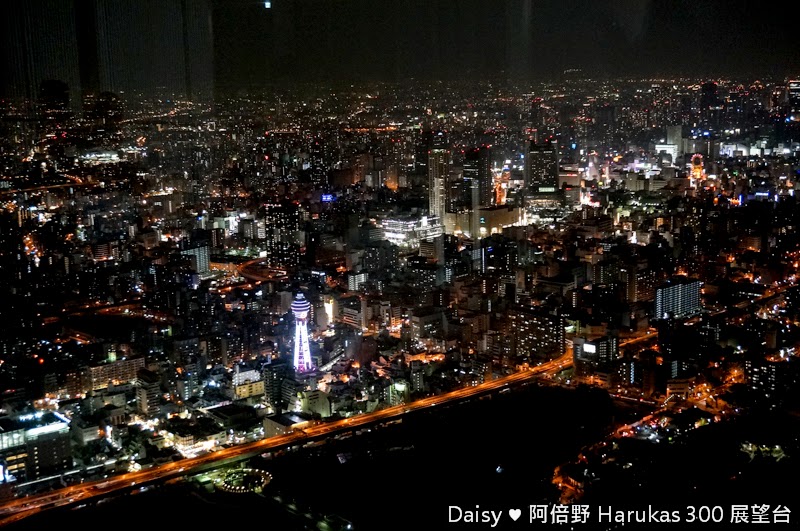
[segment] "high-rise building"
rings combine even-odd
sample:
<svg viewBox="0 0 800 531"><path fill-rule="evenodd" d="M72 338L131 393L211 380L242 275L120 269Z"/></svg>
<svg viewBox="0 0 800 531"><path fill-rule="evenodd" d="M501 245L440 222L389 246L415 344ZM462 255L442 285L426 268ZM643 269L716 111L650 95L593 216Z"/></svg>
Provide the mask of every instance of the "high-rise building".
<svg viewBox="0 0 800 531"><path fill-rule="evenodd" d="M513 349L517 357L530 358L543 358L559 356L564 354L566 350L566 323L563 315L549 313L541 309L527 306L517 305L509 311L511 338L513 342Z"/></svg>
<svg viewBox="0 0 800 531"><path fill-rule="evenodd" d="M469 178L465 176L450 179L447 191L447 206L446 211L449 213L462 213L479 209L479 190L477 180Z"/></svg>
<svg viewBox="0 0 800 531"><path fill-rule="evenodd" d="M428 165L427 163L429 194L429 215L436 216L440 219L444 219L446 203L446 192L447 182L450 170L450 161L451 153L449 148L447 135L444 132L440 131L433 135L430 148L428 154Z"/></svg>
<svg viewBox="0 0 800 531"><path fill-rule="evenodd" d="M274 362L263 366L262 370L263 378L265 385L265 393L267 402L275 409L280 409L281 405L281 391L283 380L289 376L291 371L290 365L283 360L278 360Z"/></svg>
<svg viewBox="0 0 800 531"><path fill-rule="evenodd" d="M348 285L348 290L353 291L358 291L362 285L366 283L369 275L366 271L362 271L358 272L354 272L348 273L347 277Z"/></svg>
<svg viewBox="0 0 800 531"><path fill-rule="evenodd" d="M494 191L493 176L491 170L491 150L490 146L482 146L466 151L463 166L463 178L477 184L479 206L484 207L493 205Z"/></svg>
<svg viewBox="0 0 800 531"><path fill-rule="evenodd" d="M415 137L414 152L414 171L420 175L426 175L428 166L428 152L429 152L433 135L433 132L429 130L423 130Z"/></svg>
<svg viewBox="0 0 800 531"><path fill-rule="evenodd" d="M587 344L594 345L598 363L603 364L609 364L615 361L619 358L619 345L618 336L614 333L610 333ZM586 344L583 348L586 349Z"/></svg>
<svg viewBox="0 0 800 531"><path fill-rule="evenodd" d="M155 417L160 413L161 397L160 379L157 374L147 369L140 369L137 374L136 393L136 400L137 410L141 413L149 417Z"/></svg>
<svg viewBox="0 0 800 531"><path fill-rule="evenodd" d="M555 192L558 188L559 164L559 157L557 144L555 142L543 144L536 144L531 142L525 157L524 166L524 172L525 186L530 190L538 192Z"/></svg>
<svg viewBox="0 0 800 531"><path fill-rule="evenodd" d="M299 246L297 241L300 220L298 206L289 202L277 204L265 204L262 211L265 230L265 239L268 265L289 267L297 264L299 252Z"/></svg>
<svg viewBox="0 0 800 531"><path fill-rule="evenodd" d="M0 416L0 482L27 480L32 480L57 474L73 467L69 421L58 413L40 412L16 416Z"/></svg>
<svg viewBox="0 0 800 531"><path fill-rule="evenodd" d="M669 316L676 318L682 318L694 315L702 311L702 307L700 298L701 281L694 279L690 279L683 277L675 277L656 289L654 315L655 319L663 319Z"/></svg>
<svg viewBox="0 0 800 531"><path fill-rule="evenodd" d="M70 469L72 465L71 438L69 424L63 420L54 422L29 429L25 433L27 456L25 470L26 479L31 480L49 476Z"/></svg>
<svg viewBox="0 0 800 531"><path fill-rule="evenodd" d="M679 155L683 155L683 149L682 130L682 126L678 125L672 126L666 126L666 137L667 144L677 146Z"/></svg>
<svg viewBox="0 0 800 531"><path fill-rule="evenodd" d="M311 178L312 182L316 185L323 186L327 184L326 149L326 144L323 138L319 137L314 137L309 146L309 158Z"/></svg>
<svg viewBox="0 0 800 531"><path fill-rule="evenodd" d="M767 405L774 407L780 404L787 396L788 392L795 388L796 382L795 378L796 371L791 362L783 359L756 357L745 360L744 371L748 386L753 392L757 399Z"/></svg>
<svg viewBox="0 0 800 531"><path fill-rule="evenodd" d="M385 271L389 268L395 267L398 259L398 247L384 239L380 241L371 242L366 245L362 265L367 272L375 273Z"/></svg>
<svg viewBox="0 0 800 531"><path fill-rule="evenodd" d="M296 372L300 373L311 371L313 367L310 352L307 327L311 306L302 293L298 293L292 303L291 308L295 318L294 352L293 361L293 366Z"/></svg>
<svg viewBox="0 0 800 531"><path fill-rule="evenodd" d="M654 270L650 269L639 269L635 266L626 265L619 268L619 280L623 284L626 296L627 302L639 302L652 300L655 296L656 278L656 274Z"/></svg>
<svg viewBox="0 0 800 531"><path fill-rule="evenodd" d="M197 274L201 276L207 275L210 271L210 249L208 241L203 241L186 245L181 251L181 255L188 257L190 259L192 267Z"/></svg>
<svg viewBox="0 0 800 531"><path fill-rule="evenodd" d="M412 392L423 392L425 388L424 368L420 360L412 360L410 365L411 371L410 373L411 387Z"/></svg>

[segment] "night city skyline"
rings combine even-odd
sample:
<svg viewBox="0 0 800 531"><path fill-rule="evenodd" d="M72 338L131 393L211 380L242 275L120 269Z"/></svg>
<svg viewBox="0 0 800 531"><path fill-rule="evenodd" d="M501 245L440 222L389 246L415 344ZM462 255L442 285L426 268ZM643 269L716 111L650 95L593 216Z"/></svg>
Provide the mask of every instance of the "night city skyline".
<svg viewBox="0 0 800 531"><path fill-rule="evenodd" d="M800 61L796 41L797 6L750 1L552 0L29 0L0 4L0 526L12 530L97 527L128 529L133 521L157 528L259 525L283 531L473 530L539 528L581 530L795 528L800 509L790 483L800 470Z"/></svg>

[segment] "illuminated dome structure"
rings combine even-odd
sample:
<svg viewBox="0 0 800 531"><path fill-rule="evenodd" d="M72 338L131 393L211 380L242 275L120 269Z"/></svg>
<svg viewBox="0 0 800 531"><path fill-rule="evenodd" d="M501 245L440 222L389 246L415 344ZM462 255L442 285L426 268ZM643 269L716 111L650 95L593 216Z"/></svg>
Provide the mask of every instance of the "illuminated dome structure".
<svg viewBox="0 0 800 531"><path fill-rule="evenodd" d="M227 473L220 479L216 479L216 487L225 492L240 494L260 491L272 481L272 475L268 472L262 470L246 468L231 471Z"/></svg>
<svg viewBox="0 0 800 531"><path fill-rule="evenodd" d="M293 364L295 371L302 373L314 370L311 361L308 334L308 318L311 306L302 293L298 293L291 305L291 309L295 317L295 322L294 353Z"/></svg>

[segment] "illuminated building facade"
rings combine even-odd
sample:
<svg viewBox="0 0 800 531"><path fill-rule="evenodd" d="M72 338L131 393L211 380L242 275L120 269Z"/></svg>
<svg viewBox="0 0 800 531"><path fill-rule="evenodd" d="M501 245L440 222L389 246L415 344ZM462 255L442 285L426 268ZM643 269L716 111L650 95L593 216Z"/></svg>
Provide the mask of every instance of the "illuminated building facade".
<svg viewBox="0 0 800 531"><path fill-rule="evenodd" d="M299 230L300 218L299 210L296 204L287 202L279 204L265 204L262 209L266 232L266 238L267 264L271 267L296 267L299 254L299 247L297 239L297 231Z"/></svg>
<svg viewBox="0 0 800 531"><path fill-rule="evenodd" d="M800 121L800 80L790 80L787 84L787 97L789 106L790 114L788 118L789 121L797 122Z"/></svg>
<svg viewBox="0 0 800 531"><path fill-rule="evenodd" d="M419 249L420 241L433 239L444 234L444 228L440 221L441 218L436 217L430 218L425 216L421 217L413 217L395 218L384 218L381 223L385 237L389 242L402 248Z"/></svg>
<svg viewBox="0 0 800 531"><path fill-rule="evenodd" d="M293 367L299 373L311 371L313 368L311 361L307 326L311 306L302 293L298 293L291 305L291 309L295 317L296 326L295 327Z"/></svg>
<svg viewBox="0 0 800 531"><path fill-rule="evenodd" d="M748 387L763 403L772 407L779 405L786 396L786 391L791 388L792 375L791 370L791 365L787 360L776 357L746 359L744 371Z"/></svg>
<svg viewBox="0 0 800 531"><path fill-rule="evenodd" d="M69 420L58 413L50 412L38 412L33 414L0 418L0 481L4 482L36 479L69 470L72 466L72 456Z"/></svg>
<svg viewBox="0 0 800 531"><path fill-rule="evenodd" d="M199 275L204 276L208 275L210 272L210 248L207 242L196 242L198 243L186 244L184 243L180 252L182 256L186 257L190 260L191 266Z"/></svg>
<svg viewBox="0 0 800 531"><path fill-rule="evenodd" d="M451 154L447 144L447 137L443 132L439 132L433 136L431 148L428 155L428 161L427 168L428 172L429 194L429 215L443 219L447 200L446 190L450 169L450 158Z"/></svg>
<svg viewBox="0 0 800 531"><path fill-rule="evenodd" d="M516 356L529 359L555 357L562 355L566 352L566 319L561 315L550 313L540 308L518 305L509 311L511 338L513 342L512 348Z"/></svg>
<svg viewBox="0 0 800 531"><path fill-rule="evenodd" d="M655 300L655 307L654 316L659 319L664 318L669 314L676 318L689 317L702 311L700 296L701 282L698 280L682 278L678 277L668 282L662 286L656 289Z"/></svg>
<svg viewBox="0 0 800 531"><path fill-rule="evenodd" d="M635 266L625 266L619 269L619 280L623 284L628 302L638 302L652 300L655 295L656 282L657 283L655 270L651 269L639 269Z"/></svg>
<svg viewBox="0 0 800 531"><path fill-rule="evenodd" d="M158 415L160 411L161 396L160 383L160 377L155 373L147 369L142 368L137 372L136 393L136 405L139 412L152 418Z"/></svg>
<svg viewBox="0 0 800 531"><path fill-rule="evenodd" d="M468 150L465 154L463 169L463 177L477 187L478 193L478 202L480 206L484 207L493 205L494 176L491 170L491 146L482 146Z"/></svg>
<svg viewBox="0 0 800 531"><path fill-rule="evenodd" d="M144 357L116 361L86 368L81 375L82 389L83 392L97 391L108 388L109 383L119 384L134 381L139 370L145 368L145 361Z"/></svg>
<svg viewBox="0 0 800 531"><path fill-rule="evenodd" d="M539 145L532 142L530 145L524 161L524 175L526 187L532 190L542 192L555 192L558 188L559 166L559 157L557 145L555 143Z"/></svg>

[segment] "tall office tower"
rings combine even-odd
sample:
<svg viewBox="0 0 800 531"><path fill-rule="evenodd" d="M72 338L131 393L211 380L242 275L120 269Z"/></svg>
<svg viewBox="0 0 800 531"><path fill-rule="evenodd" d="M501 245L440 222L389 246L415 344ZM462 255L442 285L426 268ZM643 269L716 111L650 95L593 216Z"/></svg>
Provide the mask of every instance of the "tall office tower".
<svg viewBox="0 0 800 531"><path fill-rule="evenodd" d="M299 228L299 211L295 204L287 202L281 203L264 204L263 211L265 230L265 239L267 255L267 261L270 266L290 266L297 262L299 254L299 247L297 239Z"/></svg>
<svg viewBox="0 0 800 531"><path fill-rule="evenodd" d="M309 148L309 158L311 177L311 181L316 185L327 185L326 149L325 141L319 137L315 137L311 142Z"/></svg>
<svg viewBox="0 0 800 531"><path fill-rule="evenodd" d="M467 177L465 174L458 178L450 178L447 190L447 204L446 211L449 213L462 213L476 210L480 207L479 196L479 183L475 180Z"/></svg>
<svg viewBox="0 0 800 531"><path fill-rule="evenodd" d="M3 72L0 87L1 94L9 98L26 100L32 104L39 98L42 83L48 80L58 80L65 83L70 96L69 105L73 111L80 109L80 98L75 96L80 94L81 88L76 28L73 2L60 0L31 0L23 2L3 2L0 6L0 66Z"/></svg>
<svg viewBox="0 0 800 531"><path fill-rule="evenodd" d="M311 361L307 327L311 306L302 293L298 293L291 305L291 309L295 317L294 351L293 364L295 371L299 373L311 371L313 368Z"/></svg>
<svg viewBox="0 0 800 531"><path fill-rule="evenodd" d="M556 142L550 142L540 145L535 144L531 141L525 158L524 175L526 188L533 191L544 192L553 192L557 190L558 186L559 164L559 156Z"/></svg>
<svg viewBox="0 0 800 531"><path fill-rule="evenodd" d="M446 200L446 185L450 169L450 159L451 153L449 148L447 135L444 132L440 131L433 135L428 153L428 161L427 165L429 193L429 216L436 216L440 219L444 219Z"/></svg>
<svg viewBox="0 0 800 531"><path fill-rule="evenodd" d="M27 455L25 462L25 480L31 480L56 475L71 468L73 464L70 431L67 419L60 415L56 416L51 414L29 423L29 428L25 430L25 448Z"/></svg>
<svg viewBox="0 0 800 531"><path fill-rule="evenodd" d="M702 311L702 307L700 297L701 281L694 279L690 279L683 277L676 277L656 289L654 315L655 319L663 319L668 317L679 318L689 317Z"/></svg>
<svg viewBox="0 0 800 531"><path fill-rule="evenodd" d="M484 207L493 205L494 191L494 187L493 178L491 170L491 150L490 146L482 146L466 151L463 167L463 178L477 183L478 193L478 205Z"/></svg>
<svg viewBox="0 0 800 531"><path fill-rule="evenodd" d="M415 136L414 153L414 171L416 174L423 175L427 174L428 162L428 155L432 141L433 136L433 132L429 130L421 130L418 135Z"/></svg>
<svg viewBox="0 0 800 531"><path fill-rule="evenodd" d="M297 206L293 203L286 202L284 203L270 203L264 205L264 219L267 229L267 239L286 239L294 235L295 232L299 230L299 212Z"/></svg>

